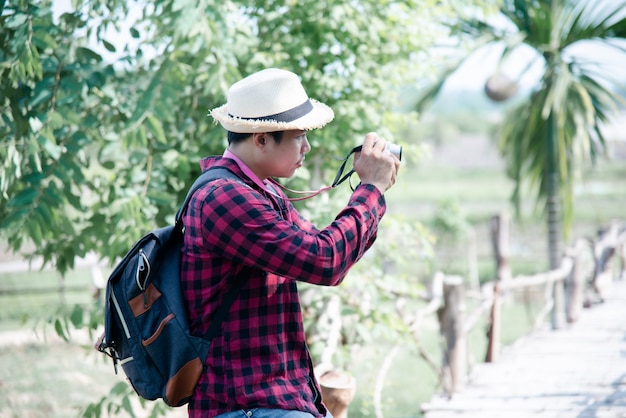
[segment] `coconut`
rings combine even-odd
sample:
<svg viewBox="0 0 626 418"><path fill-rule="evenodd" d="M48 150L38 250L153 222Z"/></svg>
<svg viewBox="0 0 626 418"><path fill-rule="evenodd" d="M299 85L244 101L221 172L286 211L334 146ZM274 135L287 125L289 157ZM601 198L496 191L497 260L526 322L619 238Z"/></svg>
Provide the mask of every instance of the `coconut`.
<svg viewBox="0 0 626 418"><path fill-rule="evenodd" d="M516 94L518 90L518 86L517 83L507 76L501 73L497 73L488 78L485 84L485 93L492 101L501 102L507 100Z"/></svg>

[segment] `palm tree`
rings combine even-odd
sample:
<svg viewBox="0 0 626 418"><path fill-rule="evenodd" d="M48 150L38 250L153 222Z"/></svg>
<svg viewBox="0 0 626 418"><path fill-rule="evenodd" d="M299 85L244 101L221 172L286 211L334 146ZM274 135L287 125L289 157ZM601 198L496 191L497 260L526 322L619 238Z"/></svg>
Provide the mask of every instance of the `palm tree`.
<svg viewBox="0 0 626 418"><path fill-rule="evenodd" d="M477 46L465 58L487 45L503 46L496 71L485 87L486 94L496 101L508 99L517 92L517 83L500 73L498 69L517 51L523 48L534 52L526 68L538 62L543 64L541 76L528 95L508 112L503 122L499 146L507 163L508 174L516 181L511 200L519 214L522 185L528 183L536 192L536 203L543 203L548 227L549 264L552 269L558 268L562 260L561 243L570 231L573 212L573 190L577 171L586 162L595 162L596 157L605 151L605 139L600 127L616 109L621 100L614 92L617 82L598 61L580 54L581 46L607 46L626 56L626 50L621 42L626 37L626 0L503 0L498 17L505 17L506 25L482 18L462 19L454 27L459 35L468 35L477 41ZM463 60L443 73L438 83L429 89L417 106L419 111L438 93L448 76L462 64ZM553 309L553 326L559 326L555 321L555 314ZM554 297L559 297L559 288Z"/></svg>

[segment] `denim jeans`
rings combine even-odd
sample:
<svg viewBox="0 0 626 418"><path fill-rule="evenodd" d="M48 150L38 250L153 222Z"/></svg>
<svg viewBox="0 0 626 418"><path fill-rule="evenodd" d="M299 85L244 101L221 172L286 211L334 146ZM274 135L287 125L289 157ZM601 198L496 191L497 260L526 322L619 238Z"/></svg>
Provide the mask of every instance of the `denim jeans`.
<svg viewBox="0 0 626 418"><path fill-rule="evenodd" d="M250 409L243 409L218 415L216 418L312 418L313 415L305 412L294 410L268 409L264 408L254 408ZM330 412L327 411L326 418L333 418Z"/></svg>

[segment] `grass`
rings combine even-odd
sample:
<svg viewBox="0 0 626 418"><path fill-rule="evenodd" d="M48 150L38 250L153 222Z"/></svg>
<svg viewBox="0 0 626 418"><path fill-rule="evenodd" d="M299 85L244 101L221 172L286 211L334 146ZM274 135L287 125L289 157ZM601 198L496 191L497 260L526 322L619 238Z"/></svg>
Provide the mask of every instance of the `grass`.
<svg viewBox="0 0 626 418"><path fill-rule="evenodd" d="M92 287L92 280L89 270L78 270L71 271L62 279L58 273L47 270L35 272L6 273L0 274L0 304L3 308L0 312L0 331L15 330L35 323L55 312L60 305L89 304L93 302Z"/></svg>
<svg viewBox="0 0 626 418"><path fill-rule="evenodd" d="M0 418L61 418L76 417L90 403L94 403L107 394L114 385L124 379L123 374L115 375L110 360L91 349L90 344L86 346L76 341L69 343L50 336L47 340L30 342L23 344L13 344L0 341L0 398ZM181 418L187 416L186 408L168 409L163 403L164 409L168 411L166 418ZM137 418L148 416L148 411L144 409L136 401L134 408ZM124 414L113 414L109 416L129 416Z"/></svg>
<svg viewBox="0 0 626 418"><path fill-rule="evenodd" d="M56 418L77 416L79 410L96 397L104 395L113 384L115 377L112 373L104 373L104 363L78 345L57 342L45 344L33 343L15 346L7 346L0 348L0 417L5 418L21 417L40 418Z"/></svg>

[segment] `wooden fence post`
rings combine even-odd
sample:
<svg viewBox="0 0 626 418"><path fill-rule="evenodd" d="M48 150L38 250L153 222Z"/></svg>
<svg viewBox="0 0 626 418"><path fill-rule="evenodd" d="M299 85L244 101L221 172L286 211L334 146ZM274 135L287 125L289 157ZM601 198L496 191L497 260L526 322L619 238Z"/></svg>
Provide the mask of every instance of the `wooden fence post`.
<svg viewBox="0 0 626 418"><path fill-rule="evenodd" d="M501 286L500 281L496 280L494 284L493 293L493 297L490 315L490 323L488 333L488 343L485 361L488 363L496 362L499 353L500 347L501 302L500 300Z"/></svg>
<svg viewBox="0 0 626 418"><path fill-rule="evenodd" d="M566 296L566 315L568 323L573 323L577 321L584 303L584 292L585 288L584 283L583 252L587 246L584 239L578 239L571 251L570 257L572 258L573 262L572 270L566 279L566 287L567 291Z"/></svg>
<svg viewBox="0 0 626 418"><path fill-rule="evenodd" d="M626 280L626 239L625 237L619 246L618 250L618 254L620 262L620 273L618 278L621 280ZM626 237L626 226L623 226L621 234Z"/></svg>
<svg viewBox="0 0 626 418"><path fill-rule="evenodd" d="M465 306L465 297L462 277L456 276L447 276L444 280L444 304L443 311L441 315L441 329L446 341L446 349L444 355L444 362L443 367L444 375L449 377L449 379L445 379L444 384L450 386L446 388L447 393L454 393L463 390L465 385L467 370L467 341L464 324Z"/></svg>
<svg viewBox="0 0 626 418"><path fill-rule="evenodd" d="M597 238L594 243L594 256L596 265L592 282L592 286L600 301L603 302L609 290L610 284L613 279L613 274L611 262L618 251L619 239L619 228L615 223L608 227L599 229L597 233Z"/></svg>
<svg viewBox="0 0 626 418"><path fill-rule="evenodd" d="M486 362L495 362L498 356L500 343L501 301L502 288L503 284L510 280L512 275L508 261L510 240L509 237L509 226L508 217L504 214L500 214L492 217L490 221L491 238L496 262L496 278L494 283L492 307L490 314L490 325L488 333L488 344L486 356Z"/></svg>
<svg viewBox="0 0 626 418"><path fill-rule="evenodd" d="M553 282L552 287L552 292L553 306L551 316L551 321L552 329L556 330L564 327L565 321L565 295L564 286L565 280L558 280Z"/></svg>
<svg viewBox="0 0 626 418"><path fill-rule="evenodd" d="M509 263L510 247L510 225L507 214L502 213L492 217L490 221L490 226L491 236L495 260L496 262L496 279L504 283L511 279L512 275Z"/></svg>

